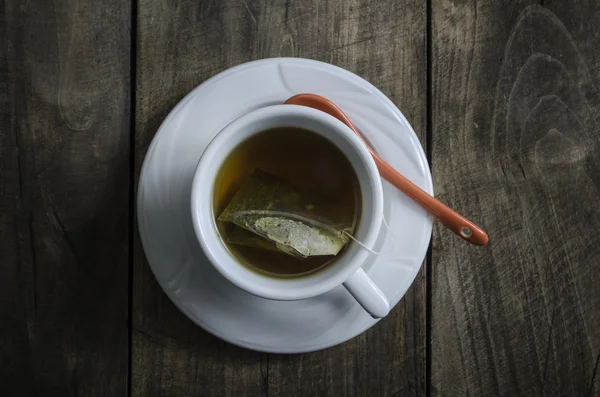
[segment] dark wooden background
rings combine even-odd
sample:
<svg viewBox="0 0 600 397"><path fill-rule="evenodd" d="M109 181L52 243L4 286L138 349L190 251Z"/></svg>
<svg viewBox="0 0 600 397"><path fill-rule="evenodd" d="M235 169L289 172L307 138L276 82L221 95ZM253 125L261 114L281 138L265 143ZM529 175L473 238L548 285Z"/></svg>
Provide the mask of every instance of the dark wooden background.
<svg viewBox="0 0 600 397"><path fill-rule="evenodd" d="M55 0L0 0L0 396L185 396L410 396L414 395L465 396L599 396L600 319L600 3L596 0L515 1L511 0L286 0ZM441 227L435 226L430 254L413 286L392 313L368 332L342 345L316 353L284 356L251 352L229 345L197 328L170 303L152 276L139 243L134 215L135 184L146 150L161 120L188 91L218 72L246 61L275 56L305 57L330 62L365 77L392 99L410 120L430 158L437 196L487 228L492 242L485 248L470 247Z"/></svg>

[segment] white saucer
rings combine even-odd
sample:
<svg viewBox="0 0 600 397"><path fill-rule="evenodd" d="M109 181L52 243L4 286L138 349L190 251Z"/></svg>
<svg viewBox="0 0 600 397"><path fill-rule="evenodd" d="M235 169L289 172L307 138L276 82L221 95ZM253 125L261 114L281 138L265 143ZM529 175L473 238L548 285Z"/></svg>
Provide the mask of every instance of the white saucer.
<svg viewBox="0 0 600 397"><path fill-rule="evenodd" d="M298 353L318 350L341 343L361 333L376 323L341 286L319 297L300 301L271 301L253 296L231 285L212 266L203 254L193 230L190 210L190 191L193 174L200 157L209 142L223 127L236 118L256 108L281 102L298 93L313 93L325 96L341 107L382 157L403 174L429 193L433 193L431 177L425 155L413 130L401 112L376 88L361 78L343 69L316 61L288 58L275 58L244 64L221 73L197 87L176 106L162 124L151 143L143 165L138 188L138 221L142 243L150 266L161 287L178 308L203 329L231 343L254 350L281 353ZM391 305L396 305L412 283L423 261L431 234L432 220L423 210L384 181L385 207L384 214L390 229L383 225L375 250L385 253L381 256L372 255L363 267L388 298Z"/></svg>

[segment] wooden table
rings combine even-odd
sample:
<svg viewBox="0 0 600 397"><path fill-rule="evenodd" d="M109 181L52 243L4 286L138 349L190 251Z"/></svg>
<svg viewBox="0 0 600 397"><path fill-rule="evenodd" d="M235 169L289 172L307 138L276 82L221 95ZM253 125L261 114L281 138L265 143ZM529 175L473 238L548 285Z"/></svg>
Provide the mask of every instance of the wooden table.
<svg viewBox="0 0 600 397"><path fill-rule="evenodd" d="M462 0L322 0L272 1L262 0L82 0L32 1L2 0L0 4L0 396L8 396L364 396L438 395L443 396L600 396L600 93L600 2L595 0L562 1ZM289 356L263 354L234 347L200 330L172 305L153 278L140 245L134 215L135 186L145 152L162 119L187 92L216 73L243 62L273 56L311 57L343 67L371 81L395 102L411 122L430 158L437 196L488 229L492 242L485 248L469 246L440 226L435 226L430 254L411 289L389 316L367 332L339 346L315 353Z"/></svg>

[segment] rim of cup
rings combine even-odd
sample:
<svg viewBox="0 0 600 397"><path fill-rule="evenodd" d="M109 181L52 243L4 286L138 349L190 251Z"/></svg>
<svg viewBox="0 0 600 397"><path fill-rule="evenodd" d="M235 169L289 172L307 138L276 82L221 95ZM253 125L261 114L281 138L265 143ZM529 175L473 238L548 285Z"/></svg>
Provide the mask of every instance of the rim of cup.
<svg viewBox="0 0 600 397"><path fill-rule="evenodd" d="M193 178L191 192L191 208L193 224L196 236L205 254L215 268L229 281L240 288L254 295L275 300L295 300L309 298L326 292L341 284L360 268L369 256L369 252L354 242L349 242L350 246L331 264L313 273L296 277L280 278L259 273L240 263L230 251L220 237L216 222L213 206L215 180L224 162L232 151L250 137L269 129L289 126L307 129L324 137L338 147L351 163L360 185L362 210L355 237L368 247L372 247L377 239L383 217L383 192L380 176L374 161L366 146L352 130L339 120L321 111L306 107L293 105L273 105L252 111L236 119L222 129L211 141L199 160Z"/></svg>

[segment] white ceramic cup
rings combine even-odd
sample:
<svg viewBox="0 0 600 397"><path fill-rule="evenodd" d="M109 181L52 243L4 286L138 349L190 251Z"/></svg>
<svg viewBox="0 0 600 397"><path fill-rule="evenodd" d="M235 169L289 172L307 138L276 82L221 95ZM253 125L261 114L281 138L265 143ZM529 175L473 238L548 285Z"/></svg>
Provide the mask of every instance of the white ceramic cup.
<svg viewBox="0 0 600 397"><path fill-rule="evenodd" d="M194 175L191 194L191 206L194 228L202 249L213 265L225 278L238 287L254 295L274 300L296 300L310 298L324 293L342 284L372 317L381 318L389 313L389 303L385 296L361 268L370 253L366 249L351 241L347 250L330 265L314 273L296 278L279 278L267 276L251 270L239 262L228 249L220 237L215 218L213 203L215 178L228 155L241 143L250 137L265 130L278 127L296 127L306 129L323 136L339 148L350 161L358 178L362 199L362 211L355 237L367 247L374 246L383 218L383 194L380 176L373 159L364 143L342 122L323 112L307 107L291 105L273 105L250 112L233 121L217 134L201 156Z"/></svg>

